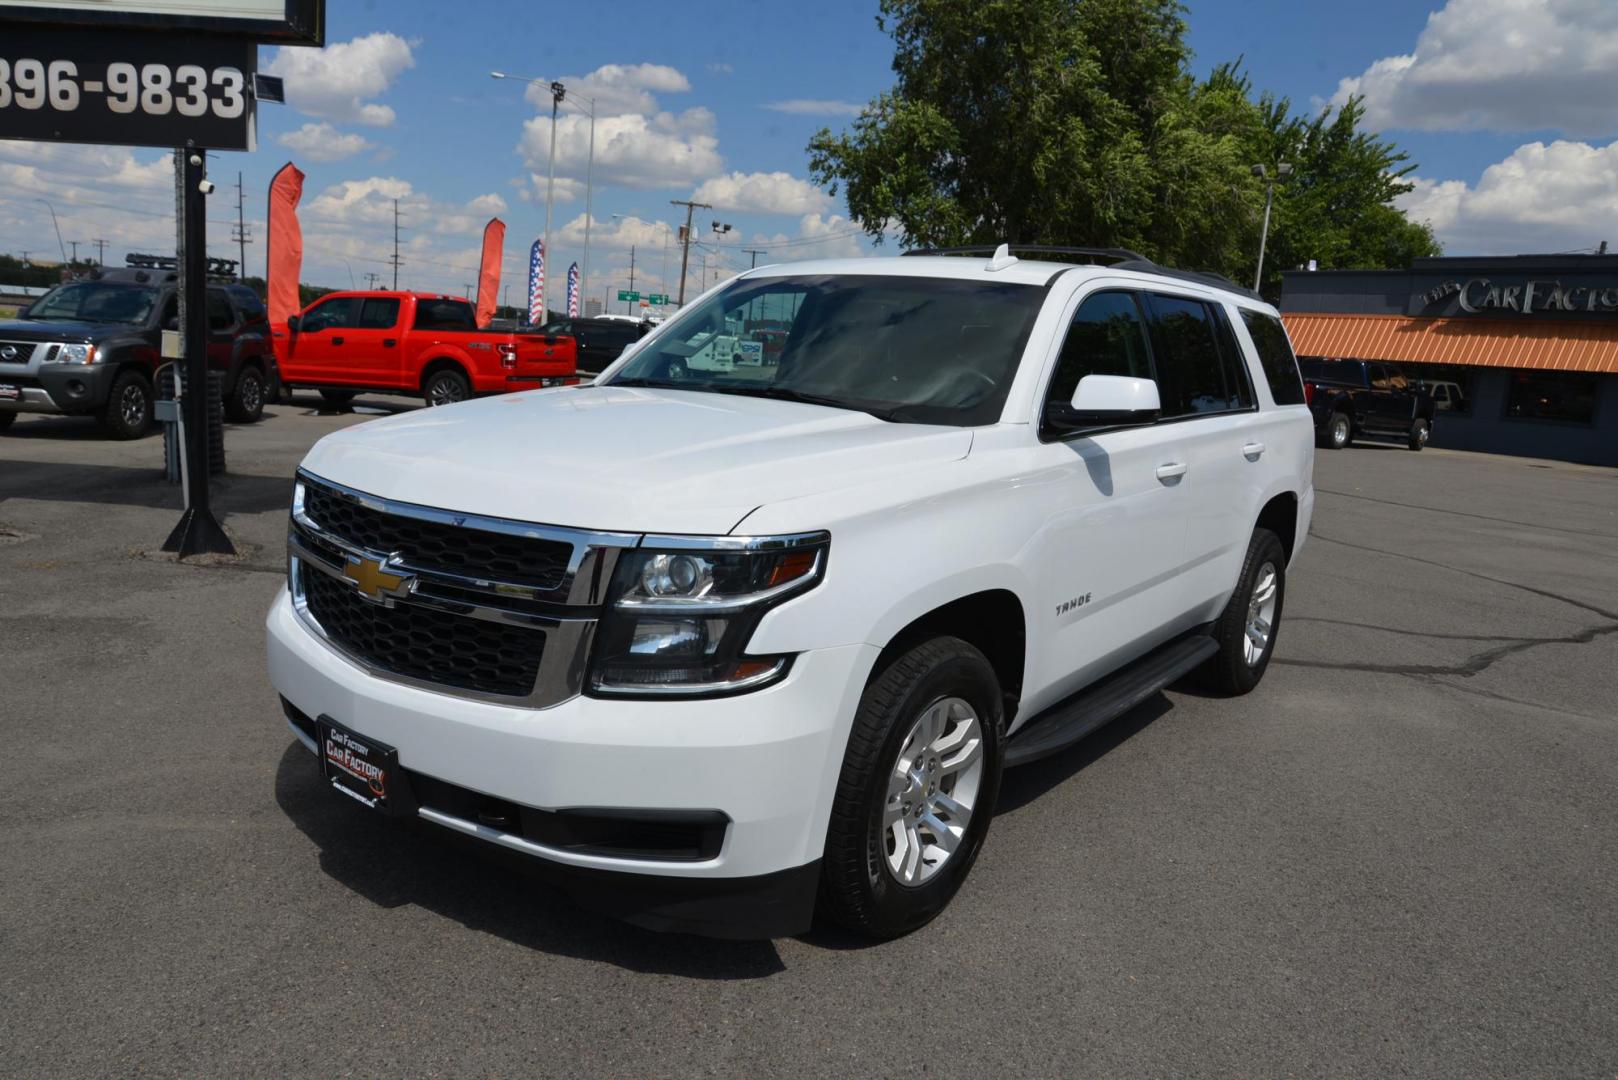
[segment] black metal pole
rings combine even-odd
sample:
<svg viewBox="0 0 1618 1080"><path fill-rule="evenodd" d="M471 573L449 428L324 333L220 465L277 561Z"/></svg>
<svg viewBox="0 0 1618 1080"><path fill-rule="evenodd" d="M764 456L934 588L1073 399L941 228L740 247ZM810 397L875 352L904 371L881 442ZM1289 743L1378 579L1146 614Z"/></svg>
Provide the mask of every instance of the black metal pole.
<svg viewBox="0 0 1618 1080"><path fill-rule="evenodd" d="M205 152L194 148L185 153L183 180L183 255L180 286L185 298L184 353L184 388L182 398L186 484L186 510L162 548L183 557L205 553L235 554L235 549L210 510L209 399L207 354L208 322L207 311L206 198L201 186L205 179Z"/></svg>

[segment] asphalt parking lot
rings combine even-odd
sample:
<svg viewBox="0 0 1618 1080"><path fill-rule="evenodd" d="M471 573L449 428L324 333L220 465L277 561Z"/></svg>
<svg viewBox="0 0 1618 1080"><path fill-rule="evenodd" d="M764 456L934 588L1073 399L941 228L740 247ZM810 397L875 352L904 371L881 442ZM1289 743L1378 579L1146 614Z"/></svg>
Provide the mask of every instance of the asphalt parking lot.
<svg viewBox="0 0 1618 1080"><path fill-rule="evenodd" d="M1066 754L1009 774L988 847L967 887L939 922L903 940L871 946L829 931L760 944L657 935L602 919L450 838L395 827L322 790L311 760L289 735L264 672L262 617L279 584L291 469L315 437L367 417L319 413L306 397L228 435L231 468L215 498L245 554L237 563L181 566L152 555L178 516L179 492L160 483L161 442L105 443L90 422L28 417L0 441L0 915L0 1073L17 1076L294 1074L513 1075L1614 1076L1618 1065L1618 472L1549 462L1366 446L1318 456L1314 532L1293 572L1276 662L1254 696L1226 701L1172 689Z"/></svg>

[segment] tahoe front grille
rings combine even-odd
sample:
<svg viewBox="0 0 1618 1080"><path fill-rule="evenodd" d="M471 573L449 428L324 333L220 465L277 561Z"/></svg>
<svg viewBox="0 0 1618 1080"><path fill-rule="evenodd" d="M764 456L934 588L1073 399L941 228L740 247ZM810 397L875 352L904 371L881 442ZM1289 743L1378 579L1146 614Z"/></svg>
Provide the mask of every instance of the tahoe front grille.
<svg viewBox="0 0 1618 1080"><path fill-rule="evenodd" d="M492 532L465 526L388 513L365 505L313 482L306 483L304 508L308 516L322 528L354 546L381 554L396 554L403 563L477 579L496 581L547 590L557 588L566 574L573 547L567 542Z"/></svg>
<svg viewBox="0 0 1618 1080"><path fill-rule="evenodd" d="M423 606L401 603L386 607L363 598L352 584L303 563L298 568L302 593L308 610L332 642L351 655L386 672L448 687L492 695L527 697L535 689L546 640L545 631L471 618Z"/></svg>

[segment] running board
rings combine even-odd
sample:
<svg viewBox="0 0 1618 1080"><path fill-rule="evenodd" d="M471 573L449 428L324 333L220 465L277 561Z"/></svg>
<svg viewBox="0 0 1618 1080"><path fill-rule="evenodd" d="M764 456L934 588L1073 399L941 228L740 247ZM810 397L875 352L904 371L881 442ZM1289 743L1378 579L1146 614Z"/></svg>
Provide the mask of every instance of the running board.
<svg viewBox="0 0 1618 1080"><path fill-rule="evenodd" d="M1219 652L1212 637L1199 633L1173 640L1031 719L1009 742L1004 762L1007 767L1033 762L1067 748L1105 724L1127 712Z"/></svg>

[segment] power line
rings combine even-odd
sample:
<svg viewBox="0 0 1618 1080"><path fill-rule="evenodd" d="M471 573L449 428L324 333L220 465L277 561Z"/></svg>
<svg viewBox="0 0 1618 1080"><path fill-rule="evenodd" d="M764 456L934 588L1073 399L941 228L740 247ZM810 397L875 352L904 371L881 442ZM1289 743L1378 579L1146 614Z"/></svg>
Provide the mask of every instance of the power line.
<svg viewBox="0 0 1618 1080"><path fill-rule="evenodd" d="M245 252L245 246L252 241L249 228L245 222L243 176L239 170L237 187L238 191L238 218L236 223L233 227L233 239L237 241L239 249L238 280L245 279L247 266Z"/></svg>
<svg viewBox="0 0 1618 1080"><path fill-rule="evenodd" d="M398 270L403 264L399 254L399 232L400 232L398 199L393 199L393 206L394 227L393 232L393 253L390 263L393 269L393 282L392 287L393 291L398 291Z"/></svg>
<svg viewBox="0 0 1618 1080"><path fill-rule="evenodd" d="M757 256L768 253L767 249L743 249L743 253L751 255L750 269L756 267L757 263Z"/></svg>

